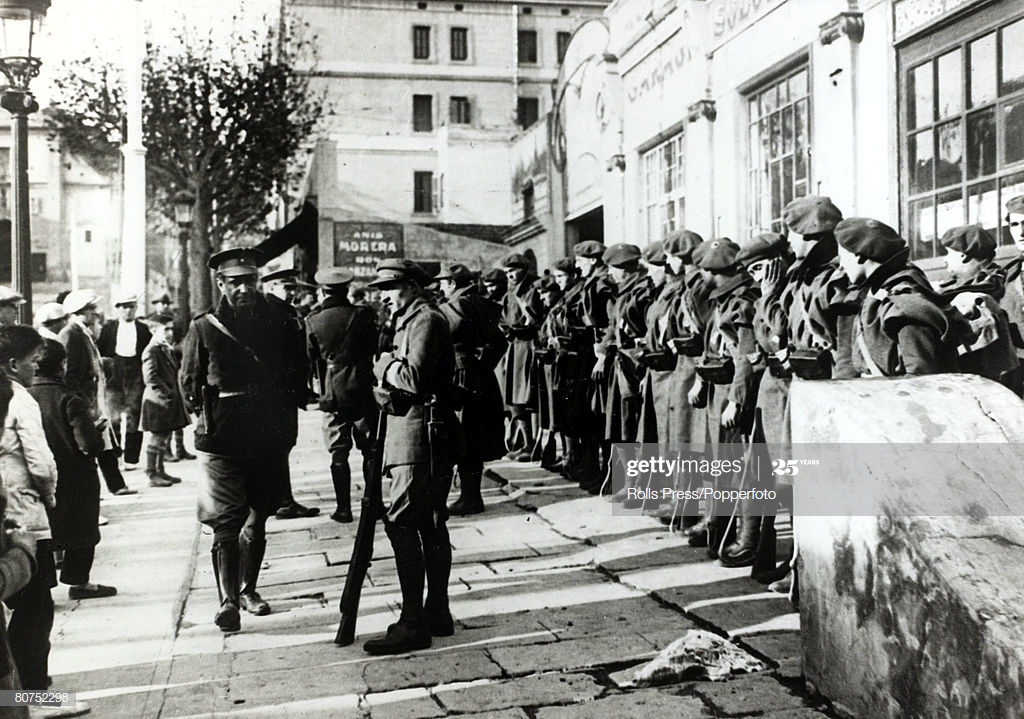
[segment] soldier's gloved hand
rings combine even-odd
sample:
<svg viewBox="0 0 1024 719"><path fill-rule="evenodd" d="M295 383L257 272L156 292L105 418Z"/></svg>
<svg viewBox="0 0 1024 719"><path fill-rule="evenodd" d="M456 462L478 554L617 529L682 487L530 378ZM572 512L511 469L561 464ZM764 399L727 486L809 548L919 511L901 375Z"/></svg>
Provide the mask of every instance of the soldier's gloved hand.
<svg viewBox="0 0 1024 719"><path fill-rule="evenodd" d="M394 360L393 354L389 352L385 352L380 355L373 368L373 372L378 381L384 381L384 374L389 366Z"/></svg>
<svg viewBox="0 0 1024 719"><path fill-rule="evenodd" d="M688 394L688 400L691 406L698 409L706 407L707 401L704 382L698 379L694 384Z"/></svg>
<svg viewBox="0 0 1024 719"><path fill-rule="evenodd" d="M727 429L732 429L736 427L738 423L739 407L736 403L729 401L722 414L721 421L722 426Z"/></svg>

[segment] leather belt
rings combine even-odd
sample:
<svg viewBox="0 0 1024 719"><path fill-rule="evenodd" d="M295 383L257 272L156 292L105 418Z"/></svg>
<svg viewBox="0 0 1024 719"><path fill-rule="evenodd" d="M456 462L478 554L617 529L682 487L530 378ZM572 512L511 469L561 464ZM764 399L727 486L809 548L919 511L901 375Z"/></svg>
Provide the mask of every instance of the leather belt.
<svg viewBox="0 0 1024 719"><path fill-rule="evenodd" d="M237 397L243 396L256 397L259 393L259 385L255 384L250 384L245 389L232 391L218 391L218 398Z"/></svg>

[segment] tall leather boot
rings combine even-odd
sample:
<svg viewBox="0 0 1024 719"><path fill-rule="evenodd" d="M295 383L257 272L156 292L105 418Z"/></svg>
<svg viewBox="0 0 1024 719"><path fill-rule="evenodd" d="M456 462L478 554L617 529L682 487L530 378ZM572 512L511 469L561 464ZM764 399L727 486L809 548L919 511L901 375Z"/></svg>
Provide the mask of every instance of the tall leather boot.
<svg viewBox="0 0 1024 719"><path fill-rule="evenodd" d="M766 575L773 572L776 568L777 560L777 532L775 528L776 517L772 514L762 518L759 539L750 575L757 581Z"/></svg>
<svg viewBox="0 0 1024 719"><path fill-rule="evenodd" d="M482 465L468 467L463 464L458 467L460 482L460 497L447 509L452 516L466 516L478 514L484 512L484 505L481 494Z"/></svg>
<svg viewBox="0 0 1024 719"><path fill-rule="evenodd" d="M160 451L153 449L147 449L147 464L146 473L151 487L168 487L173 485L173 482L161 476L159 469L159 463Z"/></svg>
<svg viewBox="0 0 1024 719"><path fill-rule="evenodd" d="M143 432L125 432L124 460L125 464L137 465L140 459L141 450L143 441Z"/></svg>
<svg viewBox="0 0 1024 719"><path fill-rule="evenodd" d="M182 479L170 475L166 472L164 462L165 453L163 451L159 451L157 457L157 473L161 478L174 484L180 483ZM147 460L148 462L148 455Z"/></svg>
<svg viewBox="0 0 1024 719"><path fill-rule="evenodd" d="M347 460L343 463L337 462L331 464L331 473L337 504L337 510L331 514L331 519L340 523L351 523L353 519L351 508L351 473Z"/></svg>
<svg viewBox="0 0 1024 719"><path fill-rule="evenodd" d="M271 609L268 603L255 591L266 547L266 539L250 539L243 534L239 536L238 545L240 560L240 568L241 588L239 594L240 607L252 614L259 616L271 614Z"/></svg>
<svg viewBox="0 0 1024 719"><path fill-rule="evenodd" d="M212 557L215 576L217 581L218 593L220 600L220 607L215 617L215 622L220 629L225 632L240 631L239 597L239 549L236 542L224 542L215 544L212 551Z"/></svg>
<svg viewBox="0 0 1024 719"><path fill-rule="evenodd" d="M743 567L753 565L759 542L762 517L748 514L744 511L743 515L737 518L738 528L735 541L729 544L723 549L719 560L722 565L728 567ZM746 502L743 509L747 510Z"/></svg>
<svg viewBox="0 0 1024 719"><path fill-rule="evenodd" d="M195 455L188 452L184 443L184 434L182 430L177 430L173 433L174 449L174 454L177 460L192 460L197 459Z"/></svg>
<svg viewBox="0 0 1024 719"><path fill-rule="evenodd" d="M402 609L399 621L389 626L385 636L364 642L364 651L373 655L388 655L405 653L412 650L429 648L432 642L431 633L424 616L423 597L425 574L425 561L419 531L413 528L386 523L385 528L393 549L402 596Z"/></svg>
<svg viewBox="0 0 1024 719"><path fill-rule="evenodd" d="M454 622L449 610L448 589L452 560L452 551L447 526L442 523L440 527L421 531L427 589L424 607L424 615L432 636L451 636L454 632Z"/></svg>
<svg viewBox="0 0 1024 719"><path fill-rule="evenodd" d="M734 537L736 529L736 522L732 521L729 516L713 516L709 524L707 555L709 559L719 559L719 548L723 546L728 546Z"/></svg>

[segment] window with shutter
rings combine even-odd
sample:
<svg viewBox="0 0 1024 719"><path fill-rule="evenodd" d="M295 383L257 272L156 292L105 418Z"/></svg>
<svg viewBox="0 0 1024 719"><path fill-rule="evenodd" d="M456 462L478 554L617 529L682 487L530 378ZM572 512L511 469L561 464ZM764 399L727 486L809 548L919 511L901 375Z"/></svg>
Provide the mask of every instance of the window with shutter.
<svg viewBox="0 0 1024 719"><path fill-rule="evenodd" d="M464 61L468 59L468 28L454 27L451 30L451 39L450 58L454 61Z"/></svg>
<svg viewBox="0 0 1024 719"><path fill-rule="evenodd" d="M520 30L518 33L518 64L536 64L538 60L537 31L532 30Z"/></svg>
<svg viewBox="0 0 1024 719"><path fill-rule="evenodd" d="M432 122L433 120L432 109L432 96L428 95L413 95L413 130L417 132L428 132L433 130Z"/></svg>
<svg viewBox="0 0 1024 719"><path fill-rule="evenodd" d="M430 59L430 26L413 26L413 59Z"/></svg>

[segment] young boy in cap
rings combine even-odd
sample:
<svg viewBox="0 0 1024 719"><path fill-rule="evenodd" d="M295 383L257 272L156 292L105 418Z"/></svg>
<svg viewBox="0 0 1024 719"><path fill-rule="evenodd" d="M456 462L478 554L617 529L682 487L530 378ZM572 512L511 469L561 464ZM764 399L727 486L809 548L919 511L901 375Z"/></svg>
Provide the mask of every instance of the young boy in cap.
<svg viewBox="0 0 1024 719"><path fill-rule="evenodd" d="M172 433L188 425L189 421L178 383L179 364L173 349L175 318L170 313L150 319L153 337L142 354L142 370L145 387L143 396L140 427L151 435L147 451L146 473L151 487L168 487L182 481L166 472L164 466L165 458L172 453L171 443Z"/></svg>

